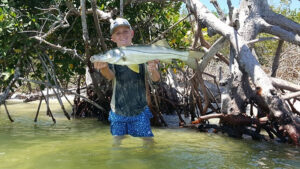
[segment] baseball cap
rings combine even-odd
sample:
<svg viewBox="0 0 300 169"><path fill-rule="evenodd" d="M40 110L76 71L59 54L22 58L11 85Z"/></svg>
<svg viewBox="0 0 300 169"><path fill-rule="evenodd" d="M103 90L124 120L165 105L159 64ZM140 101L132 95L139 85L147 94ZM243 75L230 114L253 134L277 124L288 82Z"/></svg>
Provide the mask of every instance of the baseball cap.
<svg viewBox="0 0 300 169"><path fill-rule="evenodd" d="M111 21L110 30L111 35L115 29L120 26L126 26L130 28L131 29L132 29L130 23L128 22L129 21L123 18L116 18L115 21L114 19L112 23Z"/></svg>

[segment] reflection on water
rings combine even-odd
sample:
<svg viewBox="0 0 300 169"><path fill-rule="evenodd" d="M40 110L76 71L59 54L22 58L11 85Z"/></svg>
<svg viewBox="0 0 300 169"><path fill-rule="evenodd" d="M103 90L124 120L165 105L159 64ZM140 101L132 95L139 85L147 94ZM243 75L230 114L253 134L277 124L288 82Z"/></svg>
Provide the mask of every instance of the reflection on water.
<svg viewBox="0 0 300 169"><path fill-rule="evenodd" d="M300 168L300 149L290 145L273 143L259 142L248 140L239 140L220 135L204 133L199 133L193 130L185 129L167 129L155 128L153 129L155 144L151 147L143 147L143 140L137 138L129 137L124 140L121 147L118 148L112 147L112 136L110 135L109 126L102 124L94 119L67 120L59 108L59 104L53 103L51 107L58 124L53 124L51 118L45 115L45 107L43 104L38 123L33 122L38 103L35 102L23 104L7 104L15 123L9 122L3 107L0 108L0 169L80 169L119 168L146 169L167 168L169 169L176 168L180 169L185 168Z"/></svg>

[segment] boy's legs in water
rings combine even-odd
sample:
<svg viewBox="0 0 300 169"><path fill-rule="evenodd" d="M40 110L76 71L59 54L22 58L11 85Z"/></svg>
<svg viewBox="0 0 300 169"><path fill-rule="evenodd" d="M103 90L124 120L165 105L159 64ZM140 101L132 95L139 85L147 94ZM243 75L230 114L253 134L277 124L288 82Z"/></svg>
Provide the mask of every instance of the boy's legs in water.
<svg viewBox="0 0 300 169"><path fill-rule="evenodd" d="M143 140L143 145L144 147L148 147L151 146L149 147L153 146L155 142L154 141L153 137L141 137Z"/></svg>
<svg viewBox="0 0 300 169"><path fill-rule="evenodd" d="M125 135L120 135L122 136L113 136L113 146L115 147L119 147L121 144L123 139L127 138L126 137Z"/></svg>
<svg viewBox="0 0 300 169"><path fill-rule="evenodd" d="M122 136L113 136L113 145L114 147L118 147L121 146L122 142L122 140L123 140L127 137L124 135ZM154 145L154 141L153 137L141 137L143 141L143 146L152 146Z"/></svg>

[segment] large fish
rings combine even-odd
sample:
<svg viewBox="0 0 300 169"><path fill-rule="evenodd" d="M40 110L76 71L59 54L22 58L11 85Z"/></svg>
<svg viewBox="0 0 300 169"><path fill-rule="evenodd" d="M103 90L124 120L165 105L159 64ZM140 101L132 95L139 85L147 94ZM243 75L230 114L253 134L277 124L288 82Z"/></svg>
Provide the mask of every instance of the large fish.
<svg viewBox="0 0 300 169"><path fill-rule="evenodd" d="M92 56L90 60L92 63L97 62L106 62L111 64L126 65L134 71L138 72L137 68L137 64L145 63L152 60L158 60L168 62L173 59L180 59L192 68L196 68L197 64L196 59L201 59L204 54L203 52L189 51L178 51L168 47L153 45L142 46L138 45L134 46L122 47L116 48L109 51L103 54L99 54Z"/></svg>

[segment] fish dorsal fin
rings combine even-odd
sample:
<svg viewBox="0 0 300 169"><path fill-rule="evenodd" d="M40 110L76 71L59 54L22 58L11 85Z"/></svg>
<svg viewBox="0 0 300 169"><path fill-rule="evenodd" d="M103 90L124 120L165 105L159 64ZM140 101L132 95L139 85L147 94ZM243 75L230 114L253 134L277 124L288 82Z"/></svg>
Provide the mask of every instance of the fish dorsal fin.
<svg viewBox="0 0 300 169"><path fill-rule="evenodd" d="M137 73L139 73L139 65L137 64L130 64L132 65L127 65L128 68Z"/></svg>
<svg viewBox="0 0 300 169"><path fill-rule="evenodd" d="M160 40L152 44L155 45L165 47L171 48L168 43L165 39L161 40Z"/></svg>

